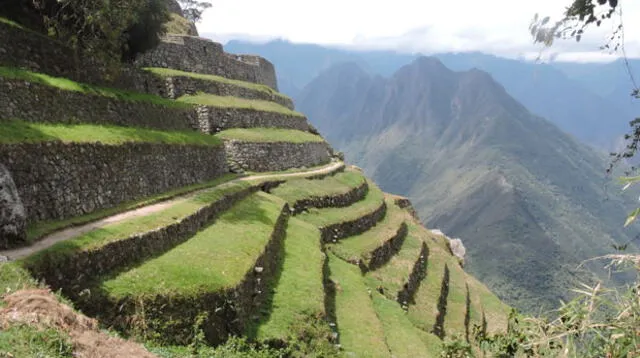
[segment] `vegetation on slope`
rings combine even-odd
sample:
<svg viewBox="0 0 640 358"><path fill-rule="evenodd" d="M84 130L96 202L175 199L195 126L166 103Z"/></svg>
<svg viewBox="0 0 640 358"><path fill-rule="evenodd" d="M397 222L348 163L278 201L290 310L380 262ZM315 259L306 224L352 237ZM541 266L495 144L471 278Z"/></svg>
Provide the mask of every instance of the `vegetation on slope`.
<svg viewBox="0 0 640 358"><path fill-rule="evenodd" d="M358 188L367 181L361 172L351 169L319 180L309 180L305 179L291 180L272 190L271 193L286 200L291 206L300 200L315 197L335 196L347 193L355 188Z"/></svg>
<svg viewBox="0 0 640 358"><path fill-rule="evenodd" d="M177 102L193 104L197 104L223 108L228 108L249 109L261 111L273 112L291 116L304 117L302 113L294 111L278 103L264 100L248 99L230 96L221 96L203 93L193 95L185 95L177 99Z"/></svg>
<svg viewBox="0 0 640 358"><path fill-rule="evenodd" d="M214 135L222 139L235 140L250 142L277 143L278 142L295 143L324 142L324 140L321 136L306 132L295 130L272 128L253 128L249 129L241 128L235 128L222 131Z"/></svg>
<svg viewBox="0 0 640 358"><path fill-rule="evenodd" d="M140 128L85 124L63 124L35 123L18 120L0 120L0 125L3 129L0 133L0 144L31 143L37 143L55 141L60 141L66 143L100 143L108 145L118 145L128 143L144 143L182 145L215 146L221 145L222 141L215 137L195 131L164 131Z"/></svg>

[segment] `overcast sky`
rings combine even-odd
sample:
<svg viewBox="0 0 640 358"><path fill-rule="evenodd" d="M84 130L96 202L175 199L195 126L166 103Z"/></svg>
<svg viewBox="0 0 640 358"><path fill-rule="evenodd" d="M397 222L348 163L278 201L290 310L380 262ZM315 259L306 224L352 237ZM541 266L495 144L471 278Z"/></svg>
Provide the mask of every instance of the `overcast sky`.
<svg viewBox="0 0 640 358"><path fill-rule="evenodd" d="M533 44L527 27L536 13L558 19L571 0L397 0L390 1L374 0L326 0L322 1L292 0L212 0L213 8L207 11L198 27L201 34L223 43L231 39L267 40L281 38L300 43L311 43L369 49L379 48L427 54L443 52L479 51L512 58L524 56L529 58L537 56L541 46ZM612 24L605 24L602 29L596 29L579 44L567 41L558 42L552 49L545 52L546 56L558 52L558 60L577 61L606 60L612 58L598 49L606 40L606 32L611 32ZM626 49L630 57L640 57L640 21L631 21L640 17L640 0L622 0L623 18L626 31Z"/></svg>

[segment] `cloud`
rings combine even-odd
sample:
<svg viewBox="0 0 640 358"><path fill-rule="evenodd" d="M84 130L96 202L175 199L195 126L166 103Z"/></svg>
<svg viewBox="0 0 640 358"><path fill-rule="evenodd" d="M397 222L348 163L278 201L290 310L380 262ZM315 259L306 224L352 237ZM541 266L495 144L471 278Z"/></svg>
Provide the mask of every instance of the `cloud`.
<svg viewBox="0 0 640 358"><path fill-rule="evenodd" d="M419 52L424 53L478 51L508 57L529 56L540 53L540 46L533 44L528 25L536 13L558 19L571 0L548 0L526 1L502 0L450 0L446 1L402 0L387 1L375 0L328 0L322 1L276 0L216 0L212 9L205 14L203 20L198 26L201 33L216 34L211 37L220 40L252 38L264 40L282 38L295 42L308 43L365 49L387 49L405 52ZM579 43L572 41L558 41L546 56L554 54L558 59L599 60L611 58L599 50L613 24L608 24L599 29L595 29ZM625 24L627 36L627 49L630 56L640 57L640 23L630 22ZM624 19L631 19L640 14L640 1L623 1Z"/></svg>

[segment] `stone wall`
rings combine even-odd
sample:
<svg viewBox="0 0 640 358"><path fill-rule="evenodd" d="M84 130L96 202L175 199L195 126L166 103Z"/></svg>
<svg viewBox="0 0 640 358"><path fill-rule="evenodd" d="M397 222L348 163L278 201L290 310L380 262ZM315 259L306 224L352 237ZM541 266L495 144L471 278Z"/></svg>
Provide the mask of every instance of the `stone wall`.
<svg viewBox="0 0 640 358"><path fill-rule="evenodd" d="M403 286L402 290L399 291L397 295L397 300L404 308L410 304L414 304L414 296L422 281L426 277L427 271L427 262L429 254L428 246L423 241L420 255L414 264L412 271L407 281Z"/></svg>
<svg viewBox="0 0 640 358"><path fill-rule="evenodd" d="M248 108L221 108L198 105L197 109L198 127L202 132L214 134L223 130L233 128L277 128L292 129L304 131L308 131L309 127L307 119L301 116L287 115L281 113L265 111L260 111Z"/></svg>
<svg viewBox="0 0 640 358"><path fill-rule="evenodd" d="M0 119L18 119L34 122L77 123L88 123L143 127L166 130L189 130L198 128L196 116L195 106L177 107L169 107L148 102L122 100L115 98L72 91L67 91L44 85L0 77L0 93L7 94L0 96Z"/></svg>
<svg viewBox="0 0 640 358"><path fill-rule="evenodd" d="M365 180L361 185L353 188L345 193L323 196L314 196L298 200L293 204L292 209L294 215L298 214L310 208L346 207L349 206L365 197L369 189L368 184Z"/></svg>
<svg viewBox="0 0 640 358"><path fill-rule="evenodd" d="M275 92L268 92L219 81L215 81L183 76L172 76L168 77L162 76L147 76L145 79L144 90L148 92L172 99L176 99L184 95L193 95L199 92L223 96L229 96L275 102L293 110L294 106L293 102L290 98L280 95Z"/></svg>
<svg viewBox="0 0 640 358"><path fill-rule="evenodd" d="M11 174L4 165L0 162L0 250L10 248L26 242L26 216L23 205L16 186Z"/></svg>
<svg viewBox="0 0 640 358"><path fill-rule="evenodd" d="M334 243L341 239L356 235L362 234L370 229L383 219L386 214L387 208L386 204L383 200L380 206L373 211L357 219L338 223L320 228L321 234L321 239L323 243Z"/></svg>
<svg viewBox="0 0 640 358"><path fill-rule="evenodd" d="M170 145L139 143L132 143L115 146L96 144L65 144L58 142L30 144L25 143L0 146L0 156L13 177L24 205L30 223L48 220L59 220L89 213L99 209L109 208L121 203L160 193L173 189L214 179L227 172L225 153L223 147Z"/></svg>
<svg viewBox="0 0 640 358"><path fill-rule="evenodd" d="M309 167L326 164L330 161L331 157L330 149L327 143L323 142L292 143L284 142L266 143L250 142L246 142L234 140L227 140L225 144L227 155L232 164L245 170L257 172L277 171L281 171L293 168Z"/></svg>
<svg viewBox="0 0 640 358"><path fill-rule="evenodd" d="M157 48L137 57L136 64L142 67L155 67L170 68L190 72L218 75L228 78L266 85L277 91L277 82L273 65L265 59L255 56L249 56L233 55L224 53L222 45L207 39L196 37L168 34Z"/></svg>

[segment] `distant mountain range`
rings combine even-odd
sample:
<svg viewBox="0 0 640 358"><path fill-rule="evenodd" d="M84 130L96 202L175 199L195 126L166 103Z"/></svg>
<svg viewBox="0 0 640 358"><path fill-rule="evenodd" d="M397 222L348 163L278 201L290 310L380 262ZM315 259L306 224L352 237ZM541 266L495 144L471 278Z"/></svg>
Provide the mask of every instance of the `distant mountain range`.
<svg viewBox="0 0 640 358"><path fill-rule="evenodd" d="M605 177L606 156L579 142L548 121L532 114L487 73L476 69L455 73L433 57L420 57L388 78L370 74L355 63L336 65L323 72L297 95L297 107L309 116L328 140L347 154L348 159L363 167L385 190L409 196L428 227L441 229L450 236L461 237L468 249L468 268L510 304L527 311L553 306L566 297L567 287L574 287L578 279L587 280L592 274L576 269L582 260L611 252L613 243L629 241L634 230L623 230L622 223L631 205L618 195L619 188Z"/></svg>
<svg viewBox="0 0 640 358"><path fill-rule="evenodd" d="M631 83L621 62L602 64L555 63L551 65L501 58L480 53L435 54L448 67L456 71L464 71L476 68L489 72L513 97L524 105L533 113L551 121L568 133L585 142L606 151L620 148L622 136L629 130L628 122L640 114L640 108L630 99ZM418 55L396 53L391 51L354 51L304 44L295 44L280 40L261 44L233 41L226 45L227 50L238 53L258 53L275 63L282 92L296 98L301 90L322 71L338 63L355 62L369 74L389 76L401 67L413 61ZM640 68L640 62L632 62L632 67Z"/></svg>

